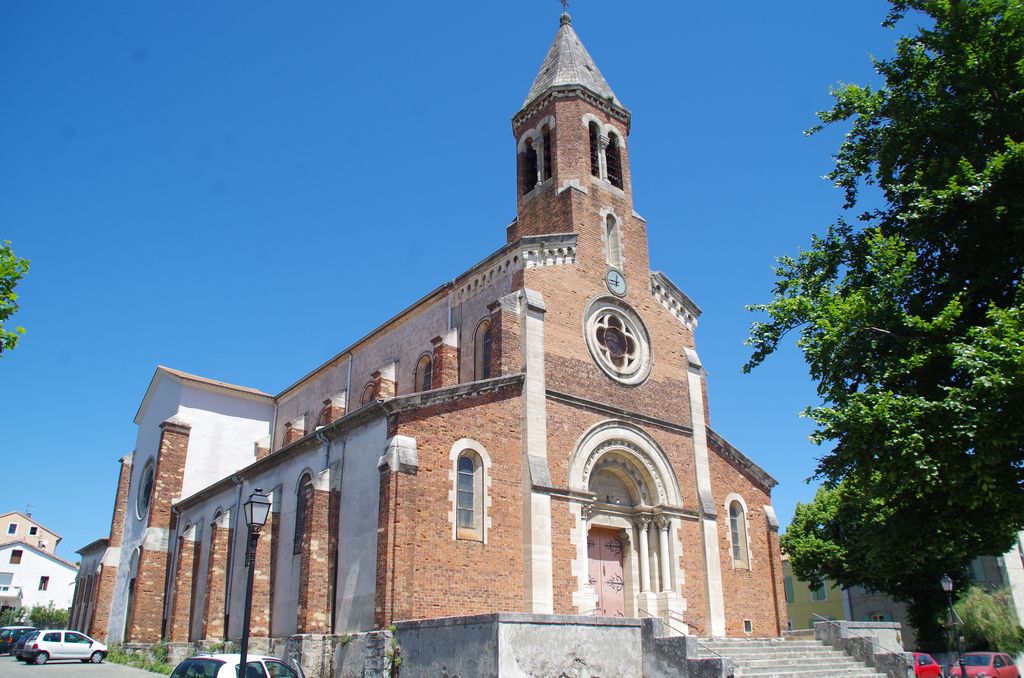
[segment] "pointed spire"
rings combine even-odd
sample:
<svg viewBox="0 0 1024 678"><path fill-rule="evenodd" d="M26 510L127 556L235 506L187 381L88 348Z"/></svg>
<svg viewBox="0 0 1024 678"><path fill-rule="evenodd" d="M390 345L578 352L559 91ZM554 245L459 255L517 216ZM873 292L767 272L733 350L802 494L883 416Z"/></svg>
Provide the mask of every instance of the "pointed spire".
<svg viewBox="0 0 1024 678"><path fill-rule="evenodd" d="M573 29L570 14L563 12L560 18L560 27L537 76L524 102L524 108L532 101L551 88L574 85L584 87L603 99L609 99L618 106L622 106Z"/></svg>

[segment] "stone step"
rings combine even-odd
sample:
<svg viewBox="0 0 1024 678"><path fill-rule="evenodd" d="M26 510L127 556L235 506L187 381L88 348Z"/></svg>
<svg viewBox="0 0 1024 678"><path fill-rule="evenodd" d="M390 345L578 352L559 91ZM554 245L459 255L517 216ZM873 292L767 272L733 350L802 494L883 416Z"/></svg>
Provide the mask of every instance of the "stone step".
<svg viewBox="0 0 1024 678"><path fill-rule="evenodd" d="M723 656L731 660L736 666L733 676L739 678L885 678L885 674L879 673L841 651L832 648L817 640L805 639L754 638L724 639L698 640L699 657Z"/></svg>

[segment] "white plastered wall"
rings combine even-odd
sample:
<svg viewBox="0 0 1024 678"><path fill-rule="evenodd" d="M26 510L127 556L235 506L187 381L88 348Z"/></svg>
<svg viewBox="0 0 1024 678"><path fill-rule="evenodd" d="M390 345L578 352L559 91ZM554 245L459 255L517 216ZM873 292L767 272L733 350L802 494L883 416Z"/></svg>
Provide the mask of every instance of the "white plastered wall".
<svg viewBox="0 0 1024 678"><path fill-rule="evenodd" d="M0 545L0 572L11 573L11 589L21 589L21 607L46 606L51 603L58 609L66 609L71 606L78 569L17 542ZM22 555L20 564L10 564L12 550L22 550ZM40 579L43 575L49 577L46 591L39 591Z"/></svg>

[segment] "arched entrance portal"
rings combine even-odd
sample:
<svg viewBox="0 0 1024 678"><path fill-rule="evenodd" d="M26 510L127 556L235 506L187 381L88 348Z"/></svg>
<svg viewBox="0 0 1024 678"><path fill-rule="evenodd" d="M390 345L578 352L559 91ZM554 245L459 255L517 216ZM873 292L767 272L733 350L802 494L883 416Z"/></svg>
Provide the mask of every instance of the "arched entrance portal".
<svg viewBox="0 0 1024 678"><path fill-rule="evenodd" d="M681 547L679 530L684 513L677 481L667 458L650 436L629 423L609 421L598 425L583 436L572 457L569 478L571 488L589 494L594 499L579 502L577 558L573 565L580 585L573 598L579 612L607 616L640 617L655 616L685 629L680 620L685 603L680 594L682 572L679 562Z"/></svg>

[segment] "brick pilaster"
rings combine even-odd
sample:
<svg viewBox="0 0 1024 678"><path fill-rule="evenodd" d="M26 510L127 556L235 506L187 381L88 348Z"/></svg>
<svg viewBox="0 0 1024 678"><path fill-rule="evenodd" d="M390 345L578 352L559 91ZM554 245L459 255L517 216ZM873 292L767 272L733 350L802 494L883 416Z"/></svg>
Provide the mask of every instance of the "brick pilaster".
<svg viewBox="0 0 1024 678"><path fill-rule="evenodd" d="M519 316L518 301L513 293L489 305L492 338L491 349L491 366L490 373L492 377L516 373L522 371L521 330L521 321Z"/></svg>
<svg viewBox="0 0 1024 678"><path fill-rule="evenodd" d="M196 538L197 531L194 526L178 540L178 554L175 572L168 632L169 638L172 642L186 642L190 640L193 617L195 583L194 572L199 560L199 543Z"/></svg>
<svg viewBox="0 0 1024 678"><path fill-rule="evenodd" d="M111 609L116 583L118 567L104 564L94 583L92 595L94 600L92 610L91 619L87 624L89 629L86 633L96 639L106 643Z"/></svg>
<svg viewBox="0 0 1024 678"><path fill-rule="evenodd" d="M396 396L396 381L397 363L392 363L372 373L371 377L373 381L374 389L374 399L388 399Z"/></svg>
<svg viewBox="0 0 1024 678"><path fill-rule="evenodd" d="M228 574L227 567L230 560L233 540L233 531L230 525L230 513L223 513L211 526L210 540L201 639L218 640L226 638L226 585Z"/></svg>
<svg viewBox="0 0 1024 678"><path fill-rule="evenodd" d="M295 422L286 422L282 446L288 446L301 438L305 435L305 431Z"/></svg>
<svg viewBox="0 0 1024 678"><path fill-rule="evenodd" d="M441 388L459 384L458 337L457 331L451 330L444 334L436 337L432 340L433 350L433 361L432 388Z"/></svg>
<svg viewBox="0 0 1024 678"><path fill-rule="evenodd" d="M417 499L415 484L418 467L418 456L415 437L395 436L389 441L388 449L377 464L380 472L375 613L375 623L378 628L385 628L395 620L414 618L411 595L415 582L417 538L415 539Z"/></svg>
<svg viewBox="0 0 1024 678"><path fill-rule="evenodd" d="M254 442L254 455L256 462L264 458L270 454L272 450L272 443L270 436L266 436Z"/></svg>
<svg viewBox="0 0 1024 678"><path fill-rule="evenodd" d="M280 525L280 514L272 510L268 517L267 522L261 530L256 550L250 632L252 637L269 637L271 632L274 589L274 578L276 574L277 556L277 541ZM277 508L276 498L272 497L272 505ZM244 559L245 540L244 535L242 544Z"/></svg>
<svg viewBox="0 0 1024 678"><path fill-rule="evenodd" d="M330 494L329 489L330 471L326 470L314 477L312 491L307 495L300 555L299 590L297 616L297 633L308 633L325 634L330 632Z"/></svg>
<svg viewBox="0 0 1024 678"><path fill-rule="evenodd" d="M168 540L172 524L172 503L180 496L191 426L175 416L161 424L162 431L157 460L147 531L147 545L141 548L130 616L131 624L125 639L132 642L157 642L162 636L163 608L168 572Z"/></svg>

